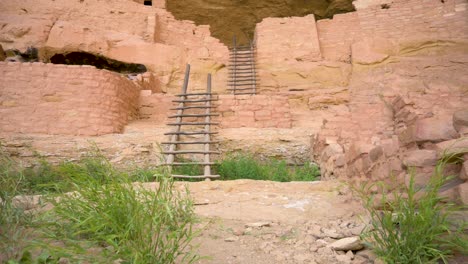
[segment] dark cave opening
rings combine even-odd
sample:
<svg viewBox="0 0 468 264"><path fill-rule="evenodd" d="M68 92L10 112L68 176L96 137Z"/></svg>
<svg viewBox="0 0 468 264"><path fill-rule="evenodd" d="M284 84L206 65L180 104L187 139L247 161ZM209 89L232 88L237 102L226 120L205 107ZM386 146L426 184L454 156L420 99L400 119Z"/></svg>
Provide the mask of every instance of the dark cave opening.
<svg viewBox="0 0 468 264"><path fill-rule="evenodd" d="M89 65L94 66L99 69L104 69L115 72L127 74L134 73L143 73L147 71L146 66L141 64L129 63L119 61L102 56L84 52L71 52L66 54L56 54L50 58L50 62L54 64L79 65Z"/></svg>
<svg viewBox="0 0 468 264"><path fill-rule="evenodd" d="M355 10L351 0L202 0L166 0L166 7L174 16L177 20L189 20L193 21L198 25L210 25L211 35L219 40L227 46L232 46L232 42L233 36L236 36L238 45L247 45L253 38L256 24L269 17L290 17L295 16L300 17L312 14L318 19L331 18L336 14L351 12Z"/></svg>

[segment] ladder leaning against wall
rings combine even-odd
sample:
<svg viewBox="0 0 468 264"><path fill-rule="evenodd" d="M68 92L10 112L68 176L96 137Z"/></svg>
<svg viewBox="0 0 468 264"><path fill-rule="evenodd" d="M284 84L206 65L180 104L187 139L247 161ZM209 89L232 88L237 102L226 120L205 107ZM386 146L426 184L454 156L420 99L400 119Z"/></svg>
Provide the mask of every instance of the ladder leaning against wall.
<svg viewBox="0 0 468 264"><path fill-rule="evenodd" d="M167 156L165 165L169 166L173 178L197 178L202 179L219 178L219 175L212 175L211 166L215 164L211 161L212 154L219 154L219 152L211 150L211 146L220 142L212 140L212 136L218 132L212 131L212 126L219 124L212 121L212 117L219 115L211 111L217 107L212 104L219 99L212 94L211 87L211 73L207 77L207 89L205 93L188 93L187 91L190 73L190 65L187 64L184 81L181 94L178 94L179 99L173 101L178 106L170 110L176 110L176 114L168 117L176 122L167 123L168 126L172 126L175 128L170 132L164 134L170 136L170 141L161 143L169 146L168 150L161 152ZM172 166L188 166L190 165L202 165L204 169L203 175L178 175L172 174ZM180 161L176 161L176 156L181 156L190 154L203 157L202 161L198 160L188 161L184 159ZM200 146L200 149L181 149L188 146ZM187 119L191 119L191 121L183 121ZM198 136L202 138L193 138ZM202 121L197 120L202 119Z"/></svg>
<svg viewBox="0 0 468 264"><path fill-rule="evenodd" d="M257 81L255 59L255 46L253 41L250 41L250 44L246 46L237 46L235 35L233 41L233 46L230 50L229 70L228 83L228 90L232 92L235 95L244 95L242 94L255 95L257 92Z"/></svg>

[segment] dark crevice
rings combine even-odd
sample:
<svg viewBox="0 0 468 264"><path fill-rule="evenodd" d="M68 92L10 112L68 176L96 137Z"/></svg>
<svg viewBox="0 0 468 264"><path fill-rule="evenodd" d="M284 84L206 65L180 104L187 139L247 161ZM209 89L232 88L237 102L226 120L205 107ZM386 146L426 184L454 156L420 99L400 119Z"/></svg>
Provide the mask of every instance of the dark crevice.
<svg viewBox="0 0 468 264"><path fill-rule="evenodd" d="M141 64L127 63L112 59L102 56L84 52L72 52L65 54L56 54L50 58L50 62L54 64L79 65L89 65L94 66L99 69L104 69L115 72L127 74L132 73L142 73L147 71L147 68Z"/></svg>

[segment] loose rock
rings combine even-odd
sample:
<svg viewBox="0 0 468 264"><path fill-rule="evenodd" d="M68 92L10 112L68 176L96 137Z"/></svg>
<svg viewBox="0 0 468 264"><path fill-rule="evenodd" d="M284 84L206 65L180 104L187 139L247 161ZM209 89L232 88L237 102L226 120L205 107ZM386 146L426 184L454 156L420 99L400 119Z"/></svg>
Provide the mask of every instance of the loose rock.
<svg viewBox="0 0 468 264"><path fill-rule="evenodd" d="M341 239L329 245L332 249L337 250L347 251L350 250L359 250L365 247L362 245L360 238L357 236L353 236L355 237L350 237Z"/></svg>

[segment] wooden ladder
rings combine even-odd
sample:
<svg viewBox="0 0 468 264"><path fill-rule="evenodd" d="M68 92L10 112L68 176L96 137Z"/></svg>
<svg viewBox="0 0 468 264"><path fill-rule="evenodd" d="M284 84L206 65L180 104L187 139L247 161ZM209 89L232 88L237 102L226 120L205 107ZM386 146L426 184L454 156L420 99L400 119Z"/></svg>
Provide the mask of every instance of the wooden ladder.
<svg viewBox="0 0 468 264"><path fill-rule="evenodd" d="M228 85L230 87L226 90L232 91L233 94L237 95L248 94L252 95L256 94L256 88L257 80L255 64L255 49L254 44L251 40L250 45L246 46L237 46L236 42L236 38L234 35L233 42L233 46L230 50L229 72L228 79Z"/></svg>
<svg viewBox="0 0 468 264"><path fill-rule="evenodd" d="M189 63L186 68L184 81L181 94L177 94L180 98L172 102L177 103L177 107L170 109L177 111L175 115L168 116L171 119L175 119L175 122L168 123L167 125L176 127L170 132L164 134L170 136L170 141L161 143L169 146L168 150L161 152L166 155L166 161L165 165L169 166L171 173L174 166L200 165L204 166L204 175L178 175L170 174L175 178L197 178L202 179L219 178L219 175L212 175L211 166L215 164L210 160L212 154L219 154L219 152L211 150L210 146L220 142L211 140L211 135L218 133L211 131L211 126L219 123L212 122L211 118L219 115L211 112L216 107L211 104L218 99L214 98L211 89L211 74L208 74L207 81L207 89L206 93L187 93L190 71ZM203 161L198 161L188 162L184 161L180 162L175 162L176 155L183 155L188 154L203 155ZM178 150L180 145L202 145L204 149L196 150ZM202 135L201 139L190 141L183 141L181 136L191 136L194 135ZM186 118L197 119L203 119L203 121L191 122L182 121ZM193 127L202 126L203 128L195 131L186 129L188 127ZM185 111L201 111L203 112L188 113Z"/></svg>

